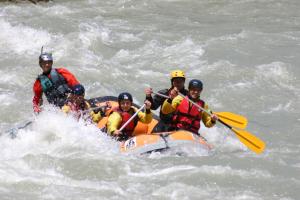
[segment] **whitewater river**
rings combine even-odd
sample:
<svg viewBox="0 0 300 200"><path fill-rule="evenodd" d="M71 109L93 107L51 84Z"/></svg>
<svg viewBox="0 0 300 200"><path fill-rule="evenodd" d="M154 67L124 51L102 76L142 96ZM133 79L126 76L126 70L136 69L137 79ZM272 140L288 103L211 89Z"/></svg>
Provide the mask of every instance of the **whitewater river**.
<svg viewBox="0 0 300 200"><path fill-rule="evenodd" d="M37 4L0 2L0 196L0 200L71 199L148 199L269 200L298 200L300 195L300 53L300 2L296 0L158 0L55 0L48 3ZM63 66L70 70L86 88L86 98L108 95L116 96L123 91L132 92L135 102L140 104L144 99L144 88L151 86L156 91L170 86L169 71L177 69L185 70L187 81L196 78L203 80L204 88L201 96L214 111L228 111L247 116L249 123L246 130L266 142L266 151L258 155L247 149L230 130L220 124L210 129L202 127L200 131L215 148L209 154L188 148L182 156L171 152L163 154L155 153L148 155L124 155L119 152L118 144L103 134L93 125L85 125L84 121L77 121L70 116L66 116L59 111L46 105L43 113L38 116L32 114L32 84L41 70L37 63L42 45L46 50L53 53L55 67ZM18 131L15 139L11 139L6 131L22 124L31 119L32 125Z"/></svg>

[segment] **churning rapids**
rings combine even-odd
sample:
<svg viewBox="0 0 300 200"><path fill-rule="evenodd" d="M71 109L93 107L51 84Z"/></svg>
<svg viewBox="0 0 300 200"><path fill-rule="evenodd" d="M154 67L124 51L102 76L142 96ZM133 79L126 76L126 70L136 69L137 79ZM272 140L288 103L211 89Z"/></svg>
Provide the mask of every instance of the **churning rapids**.
<svg viewBox="0 0 300 200"><path fill-rule="evenodd" d="M37 199L165 199L274 200L298 200L300 195L300 139L299 135L300 127L300 56L300 4L298 0L285 1L281 0L215 0L211 1L199 0L113 0L107 1L85 0L56 0L46 3L16 3L0 2L0 120L1 133L0 138L0 200ZM201 95L214 111L228 111L246 116L249 121L247 130L267 143L265 151L258 155L247 149L230 131L220 124L210 129L202 128L200 132L215 148L210 154L187 148L182 156L170 152L141 155L125 155L119 152L118 144L102 133L92 124L86 125L84 121L78 121L45 104L46 112L34 117L32 109L32 84L41 70L37 64L41 46L53 53L55 67L63 66L71 71L85 87L87 98L109 95L115 96L123 91L132 92L135 102L141 104L145 98L144 89L150 86L156 91L170 86L169 71L176 69L184 70L188 81L194 78L202 79L205 88ZM17 137L11 140L6 131L27 121L34 120L31 126L17 131Z"/></svg>

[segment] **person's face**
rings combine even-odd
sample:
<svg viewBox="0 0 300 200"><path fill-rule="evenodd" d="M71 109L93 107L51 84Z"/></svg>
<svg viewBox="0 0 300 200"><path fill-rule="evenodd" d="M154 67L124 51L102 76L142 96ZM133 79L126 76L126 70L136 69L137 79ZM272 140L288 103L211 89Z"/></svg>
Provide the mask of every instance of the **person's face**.
<svg viewBox="0 0 300 200"><path fill-rule="evenodd" d="M51 71L52 67L53 61L42 61L41 60L40 65L44 73L47 73Z"/></svg>
<svg viewBox="0 0 300 200"><path fill-rule="evenodd" d="M72 101L77 105L79 105L83 103L84 99L84 94L82 95L78 95L72 94Z"/></svg>
<svg viewBox="0 0 300 200"><path fill-rule="evenodd" d="M185 79L183 78L179 78L181 77L177 78L174 78L172 81L173 87L175 87L180 90L184 88Z"/></svg>
<svg viewBox="0 0 300 200"><path fill-rule="evenodd" d="M193 88L193 87L189 89L189 96L193 99L198 99L200 96L200 92L201 94L202 89L198 88Z"/></svg>
<svg viewBox="0 0 300 200"><path fill-rule="evenodd" d="M128 112L130 109L132 105L132 102L129 100L121 100L120 102L120 106L121 110L126 111L124 112Z"/></svg>

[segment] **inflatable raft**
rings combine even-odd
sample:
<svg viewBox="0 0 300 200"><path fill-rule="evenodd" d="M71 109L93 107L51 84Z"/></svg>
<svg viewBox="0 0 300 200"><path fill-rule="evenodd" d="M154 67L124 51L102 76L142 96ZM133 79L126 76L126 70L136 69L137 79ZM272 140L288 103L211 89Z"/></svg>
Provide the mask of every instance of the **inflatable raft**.
<svg viewBox="0 0 300 200"><path fill-rule="evenodd" d="M195 148L201 151L203 150L208 151L212 149L212 146L202 137L188 131L182 130L169 132L153 133L153 130L158 123L159 117L153 114L153 118L150 124L146 124L139 122L138 123L133 133L133 137L125 141L120 143L120 151L124 153L144 154L147 153L161 151L170 150L174 151L181 150L183 146L186 149L191 148ZM112 109L118 105L117 97L111 96L105 96L103 97L94 98L89 100L92 106L97 107L103 105L104 102L108 101L112 104ZM109 109L105 114L104 118L97 124L100 129L105 127L110 111ZM137 104L132 105L139 109L139 107Z"/></svg>
<svg viewBox="0 0 300 200"><path fill-rule="evenodd" d="M144 154L147 153L169 150L174 151L180 154L183 149L187 150L190 148L198 149L196 150L201 151L209 152L212 148L203 137L194 134L188 131L180 130L181 131L167 132L160 133L142 134L138 135L131 138L120 144L120 151L124 153Z"/></svg>
<svg viewBox="0 0 300 200"><path fill-rule="evenodd" d="M104 105L104 103L108 101L112 106L111 110L108 110L106 111L105 115L102 120L98 123L98 127L101 129L105 127L109 114L113 108L118 107L118 102L117 97L111 96L103 96L105 97L101 97L90 99L89 102L92 106L93 107L98 107ZM159 119L159 117L154 114L153 113L153 118L151 122L152 123L147 124L141 123L143 122L138 122L134 130L133 135L135 136L141 134L150 134L154 128L158 123ZM134 107L139 108L141 107L133 103L133 105Z"/></svg>

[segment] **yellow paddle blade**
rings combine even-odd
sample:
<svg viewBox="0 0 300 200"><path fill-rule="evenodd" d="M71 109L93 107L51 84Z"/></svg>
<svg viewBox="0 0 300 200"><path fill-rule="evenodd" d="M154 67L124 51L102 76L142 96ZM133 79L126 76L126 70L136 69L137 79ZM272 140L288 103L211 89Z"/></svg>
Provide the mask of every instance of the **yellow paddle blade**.
<svg viewBox="0 0 300 200"><path fill-rule="evenodd" d="M251 150L258 154L262 153L264 151L265 147L265 143L261 140L255 136L248 132L244 130L239 130L232 128L231 130L236 134L240 141L244 144Z"/></svg>
<svg viewBox="0 0 300 200"><path fill-rule="evenodd" d="M248 121L244 116L239 115L229 112L217 112L213 114L215 114L224 122L229 125L240 129L245 129L247 125Z"/></svg>

